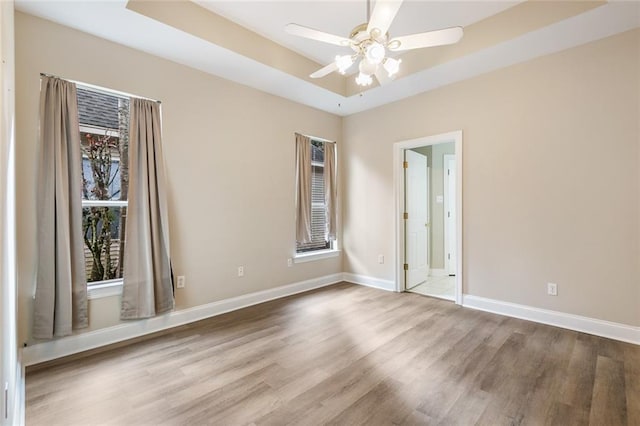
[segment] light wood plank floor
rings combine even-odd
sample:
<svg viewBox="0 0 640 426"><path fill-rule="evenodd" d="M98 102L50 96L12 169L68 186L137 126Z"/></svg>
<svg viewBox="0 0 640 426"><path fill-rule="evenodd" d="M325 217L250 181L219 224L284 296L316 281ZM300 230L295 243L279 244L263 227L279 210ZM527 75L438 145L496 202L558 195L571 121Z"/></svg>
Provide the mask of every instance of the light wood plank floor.
<svg viewBox="0 0 640 426"><path fill-rule="evenodd" d="M459 307L449 302L408 293L396 294L344 283L255 306L176 329L166 334L81 358L77 357L26 372L27 425L151 424L184 425L214 424L219 425L328 425L415 425L422 424L465 425L546 425L640 425L640 347L566 330Z"/></svg>

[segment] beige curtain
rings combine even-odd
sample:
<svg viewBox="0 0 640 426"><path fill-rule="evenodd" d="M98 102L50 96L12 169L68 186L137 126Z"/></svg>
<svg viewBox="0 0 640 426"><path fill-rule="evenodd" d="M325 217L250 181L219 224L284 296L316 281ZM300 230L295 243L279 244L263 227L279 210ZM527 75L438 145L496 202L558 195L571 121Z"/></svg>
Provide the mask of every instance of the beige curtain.
<svg viewBox="0 0 640 426"><path fill-rule="evenodd" d="M169 253L170 253L164 167L161 143L161 130L160 103L132 97L130 105L130 144L129 148L130 160L130 183L128 197L127 221L125 245L121 318L126 319L148 318L171 310L174 306L173 281Z"/></svg>
<svg viewBox="0 0 640 426"><path fill-rule="evenodd" d="M38 261L34 307L34 321L33 336L39 340L71 334L72 329L88 327L88 320L84 244L82 234L82 199L81 152L76 91L76 84L56 78L42 77L40 101L39 173L37 185L37 213Z"/></svg>
<svg viewBox="0 0 640 426"><path fill-rule="evenodd" d="M324 186L325 196L326 222L325 239L328 241L336 241L337 206L336 208L337 196L336 165L336 144L331 142L324 142Z"/></svg>
<svg viewBox="0 0 640 426"><path fill-rule="evenodd" d="M296 195L295 199L296 207L296 241L299 243L307 243L311 242L311 149L311 142L309 137L295 133L296 149Z"/></svg>

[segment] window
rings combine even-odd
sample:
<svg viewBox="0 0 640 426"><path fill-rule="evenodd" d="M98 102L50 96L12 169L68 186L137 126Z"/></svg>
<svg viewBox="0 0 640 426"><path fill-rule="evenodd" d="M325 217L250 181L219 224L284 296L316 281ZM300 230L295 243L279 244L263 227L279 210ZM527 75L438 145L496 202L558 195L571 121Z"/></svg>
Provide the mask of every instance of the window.
<svg viewBox="0 0 640 426"><path fill-rule="evenodd" d="M335 245L337 233L337 179L336 156L336 143L295 133L295 205L296 219L295 224L296 246L296 254L293 260L297 263L338 256L339 252Z"/></svg>
<svg viewBox="0 0 640 426"><path fill-rule="evenodd" d="M125 249L125 234L127 210L128 174L129 100L118 96L78 85L77 94L82 160L82 200L83 214L82 231L84 242L84 250L88 285L104 284L106 281L122 279L123 273L122 255Z"/></svg>
<svg viewBox="0 0 640 426"><path fill-rule="evenodd" d="M327 177L325 169L325 148L327 144L333 142L324 142L310 139L311 148L310 152L311 158L311 209L310 222L311 241L303 243L299 242L296 243L296 253L301 254L310 253L316 251L332 249L335 238L328 236L328 210L325 194L327 183L326 181ZM333 149L329 151L333 156L335 154Z"/></svg>

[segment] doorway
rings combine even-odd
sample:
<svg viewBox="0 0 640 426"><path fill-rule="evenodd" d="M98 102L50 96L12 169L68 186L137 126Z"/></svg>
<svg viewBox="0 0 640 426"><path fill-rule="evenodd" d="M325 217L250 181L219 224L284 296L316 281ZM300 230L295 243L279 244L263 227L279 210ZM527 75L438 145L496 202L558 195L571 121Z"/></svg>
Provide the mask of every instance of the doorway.
<svg viewBox="0 0 640 426"><path fill-rule="evenodd" d="M395 143L394 148L397 213L396 218L396 291L409 291L455 301L458 305L462 303L462 167L462 131L454 132Z"/></svg>
<svg viewBox="0 0 640 426"><path fill-rule="evenodd" d="M428 156L416 150L404 150L405 160L403 166L405 170L405 239L406 289L409 290L424 283L429 277L430 242L429 227L429 177Z"/></svg>

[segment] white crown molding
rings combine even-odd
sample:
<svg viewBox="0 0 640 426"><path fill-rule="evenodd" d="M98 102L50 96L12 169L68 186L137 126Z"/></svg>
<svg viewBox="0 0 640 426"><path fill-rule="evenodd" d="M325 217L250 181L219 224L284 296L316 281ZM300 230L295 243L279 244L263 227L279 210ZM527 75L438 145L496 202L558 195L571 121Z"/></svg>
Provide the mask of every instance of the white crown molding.
<svg viewBox="0 0 640 426"><path fill-rule="evenodd" d="M465 294L463 298L463 307L494 313L511 317L527 320L558 327L595 335L635 344L640 346L640 328L624 324L571 314L491 299Z"/></svg>
<svg viewBox="0 0 640 426"><path fill-rule="evenodd" d="M148 319L123 323L115 326L77 334L28 346L22 349L22 361L25 366L32 365L130 339L201 320L250 306L299 293L341 282L343 277L342 272L317 278L219 301L191 308L176 311L163 315Z"/></svg>

